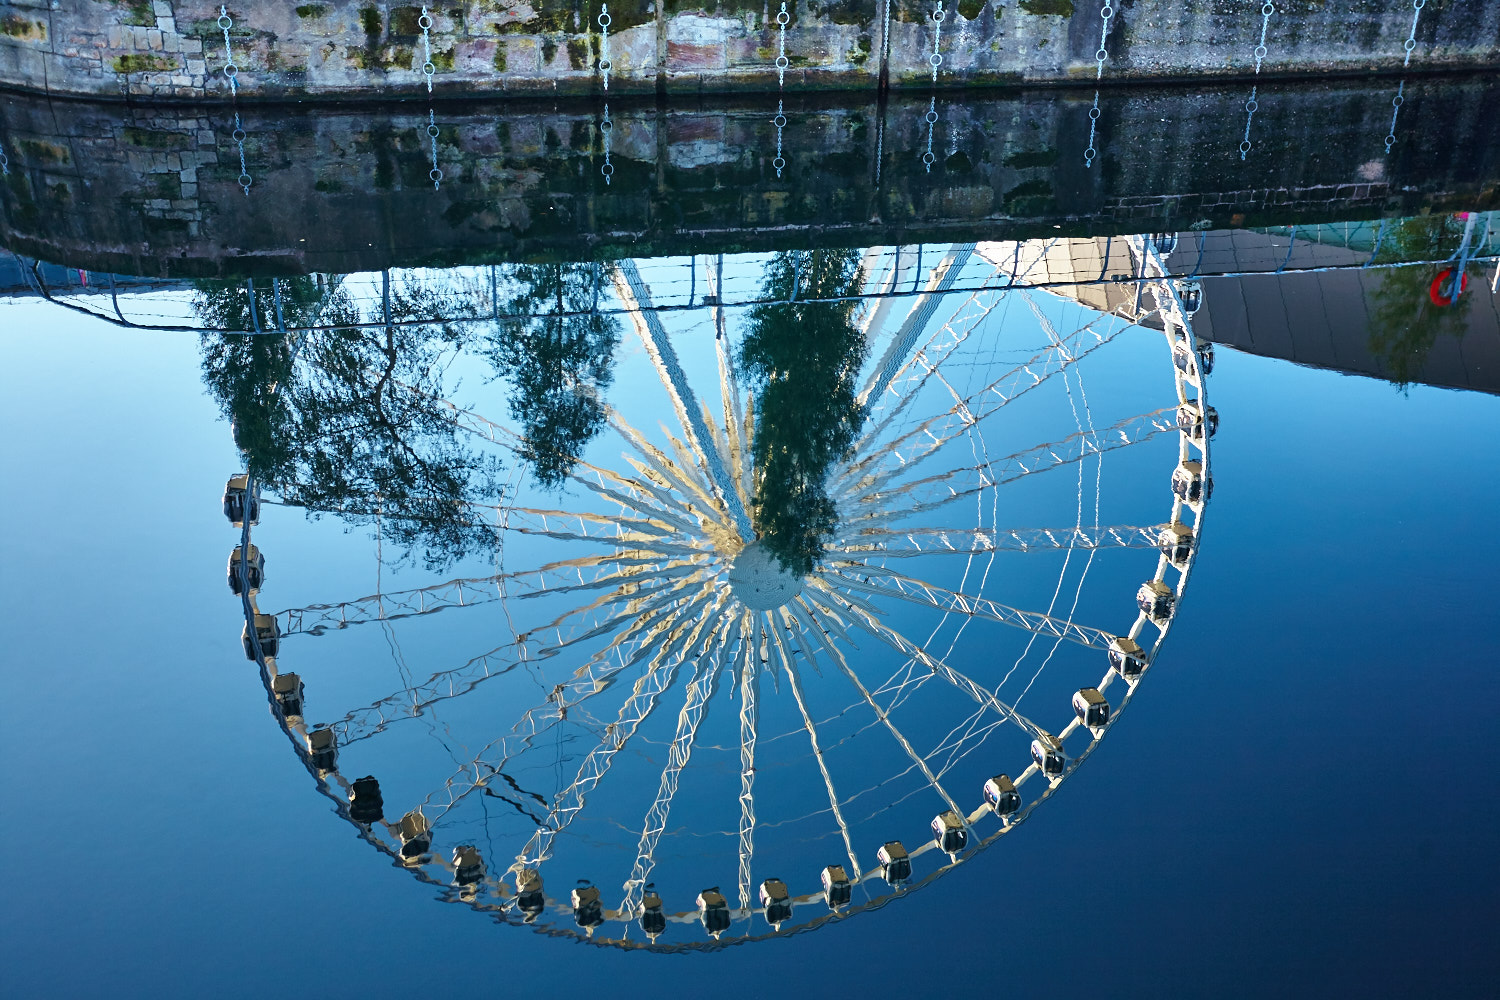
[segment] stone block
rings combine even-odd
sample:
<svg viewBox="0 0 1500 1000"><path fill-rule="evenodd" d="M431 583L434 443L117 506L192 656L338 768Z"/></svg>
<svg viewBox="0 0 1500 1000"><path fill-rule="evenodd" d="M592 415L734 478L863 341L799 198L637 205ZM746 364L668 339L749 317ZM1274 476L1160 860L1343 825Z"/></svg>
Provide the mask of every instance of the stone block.
<svg viewBox="0 0 1500 1000"><path fill-rule="evenodd" d="M725 69L727 65L725 47L722 43L700 44L668 41L667 48L667 69L676 72L699 72Z"/></svg>

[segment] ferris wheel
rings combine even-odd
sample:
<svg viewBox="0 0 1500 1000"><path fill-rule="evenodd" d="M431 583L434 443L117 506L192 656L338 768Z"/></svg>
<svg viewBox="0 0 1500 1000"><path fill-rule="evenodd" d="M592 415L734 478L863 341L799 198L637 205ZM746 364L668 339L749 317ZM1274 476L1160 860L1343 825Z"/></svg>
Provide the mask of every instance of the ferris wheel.
<svg viewBox="0 0 1500 1000"><path fill-rule="evenodd" d="M720 304L695 319L655 311L650 282L631 260L613 269L611 292L627 311L638 349L608 402L606 430L578 456L560 496L520 486L489 515L503 541L491 571L264 613L271 577L251 531L277 488L240 474L228 482L223 509L242 534L229 560L229 582L245 611L244 652L259 665L273 712L317 785L361 838L441 895L499 919L608 946L670 950L713 948L807 930L880 905L929 884L1017 828L1094 752L1152 668L1185 594L1212 488L1208 452L1218 419L1204 391L1212 361L1151 239L1131 239L1143 279L1115 312L1021 286L1052 245L953 246L929 272L863 260L858 278L866 289L921 284L900 322L888 298L848 312L863 344L858 360L833 373L854 400L833 460L815 476L825 509L815 557L797 566L773 543L768 478L789 452L762 401L787 371L752 377ZM523 431L445 398L444 412L465 435L511 455L525 451ZM813 324L816 295L785 317ZM954 292L959 273L984 279ZM383 648L394 667L371 669Z"/></svg>

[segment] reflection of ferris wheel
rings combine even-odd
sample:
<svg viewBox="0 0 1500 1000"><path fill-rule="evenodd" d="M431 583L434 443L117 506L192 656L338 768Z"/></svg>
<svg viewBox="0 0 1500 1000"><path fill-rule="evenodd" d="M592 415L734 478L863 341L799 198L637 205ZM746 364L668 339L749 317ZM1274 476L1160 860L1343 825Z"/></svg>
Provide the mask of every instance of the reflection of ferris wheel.
<svg viewBox="0 0 1500 1000"><path fill-rule="evenodd" d="M1155 308L1132 310L1136 323L1053 296L1014 291L1018 264L1002 265L942 323L935 312L973 248L956 248L930 276L927 291L859 375L864 418L851 449L826 476L838 520L823 557L807 575L786 571L755 535L757 415L726 337L696 359L680 355L633 263L621 265L615 293L631 313L667 430L655 436L630 419L642 382L610 414L609 435L577 464L566 510L517 502L499 510L507 566L495 573L265 615L257 605L265 564L250 535L260 513L259 485L241 475L230 480L224 511L243 532L228 573L246 608L245 652L259 663L278 716L321 789L368 842L448 897L498 917L621 947L704 948L807 929L877 905L935 879L1016 827L1094 750L1155 660L1185 590L1210 490L1208 443L1217 422L1200 376L1212 366L1150 244L1133 239ZM280 646L302 635L356 636L367 623L389 631L392 650L454 645L455 632L487 613L477 632L507 641L422 680L404 666L400 689L335 718L316 708L299 675L278 669ZM1175 395L1140 413L1136 368L1150 323L1164 331ZM309 657L310 685L361 701L359 655ZM508 448L522 445L515 431L454 405L451 418L468 433ZM1167 520L1115 521L1105 473L1131 507L1172 496ZM1071 431L1043 444L1035 432L1062 419ZM1084 385L1091 363L1112 377ZM711 402L693 388L717 382ZM1139 551L1157 550L1152 573Z"/></svg>

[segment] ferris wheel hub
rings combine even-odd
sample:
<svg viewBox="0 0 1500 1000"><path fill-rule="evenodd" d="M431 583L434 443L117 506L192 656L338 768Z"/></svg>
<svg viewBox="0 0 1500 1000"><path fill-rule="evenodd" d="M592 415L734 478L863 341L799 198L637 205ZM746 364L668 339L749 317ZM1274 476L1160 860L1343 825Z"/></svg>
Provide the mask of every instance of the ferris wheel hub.
<svg viewBox="0 0 1500 1000"><path fill-rule="evenodd" d="M802 592L804 584L803 578L783 568L773 554L758 540L744 547L735 557L728 573L731 594L749 609L757 611L769 611L786 605Z"/></svg>

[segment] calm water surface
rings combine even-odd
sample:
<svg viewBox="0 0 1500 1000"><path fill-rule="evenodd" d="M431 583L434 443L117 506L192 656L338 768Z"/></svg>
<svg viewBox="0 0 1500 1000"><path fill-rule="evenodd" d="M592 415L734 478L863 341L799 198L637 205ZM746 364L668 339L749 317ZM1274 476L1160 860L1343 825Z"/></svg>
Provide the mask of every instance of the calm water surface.
<svg viewBox="0 0 1500 1000"><path fill-rule="evenodd" d="M1477 212L1146 236L729 254L441 267L180 279L99 295L100 275L16 260L32 291L0 301L0 600L6 624L3 788L12 832L3 929L5 984L15 996L382 995L419 990L843 990L933 996L961 989L1089 990L1107 995L1486 994L1497 977L1496 754L1486 737L1500 546L1492 527L1500 469L1493 213ZM266 565L250 600L225 587L225 558L246 536L221 509L225 478L246 472L262 492L252 538ZM1078 691L1100 690L1112 716L1074 717ZM247 607L268 614L259 648L241 649ZM1469 289L1445 306L1442 268L1469 270ZM986 801L985 781L1004 772L1019 798ZM1211 399L1219 430L1205 436L1192 418ZM1196 471L1212 471L1213 499L1201 504ZM1137 593L1153 579L1170 608Z"/></svg>

